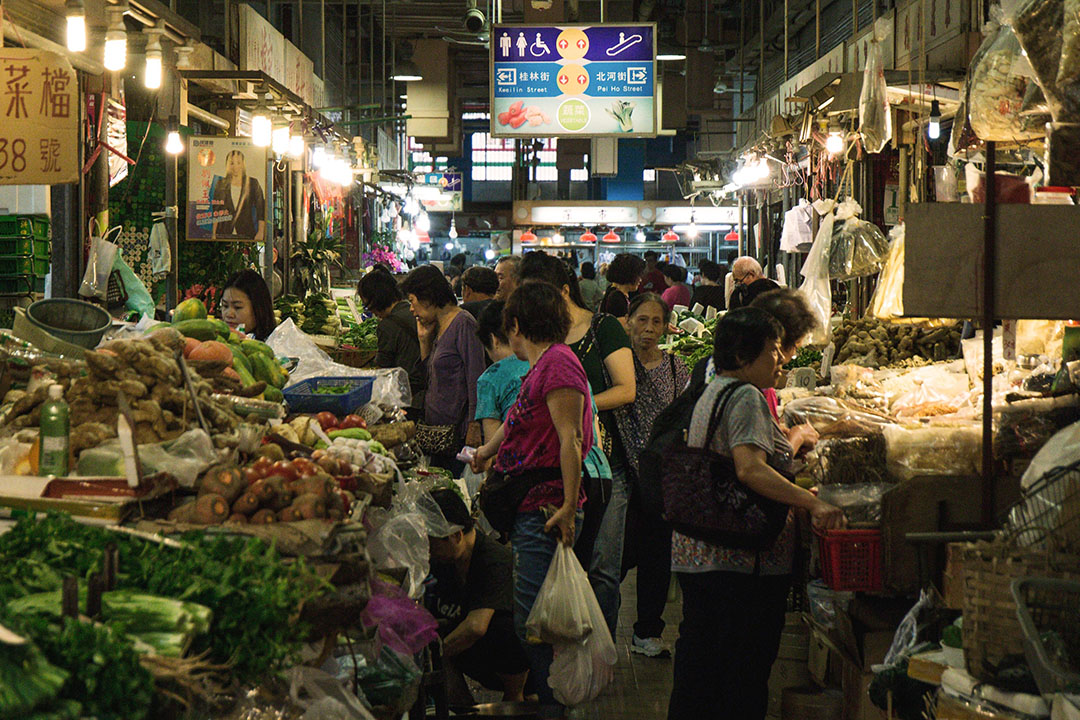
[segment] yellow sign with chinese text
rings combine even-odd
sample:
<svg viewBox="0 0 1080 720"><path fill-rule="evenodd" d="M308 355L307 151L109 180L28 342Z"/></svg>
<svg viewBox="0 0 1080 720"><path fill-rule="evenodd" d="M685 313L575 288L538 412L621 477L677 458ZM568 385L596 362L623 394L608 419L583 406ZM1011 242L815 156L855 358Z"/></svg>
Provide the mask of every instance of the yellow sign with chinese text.
<svg viewBox="0 0 1080 720"><path fill-rule="evenodd" d="M78 146L79 95L76 74L67 59L58 54L42 50L19 48L0 48L0 184L56 184L77 182L80 174Z"/></svg>

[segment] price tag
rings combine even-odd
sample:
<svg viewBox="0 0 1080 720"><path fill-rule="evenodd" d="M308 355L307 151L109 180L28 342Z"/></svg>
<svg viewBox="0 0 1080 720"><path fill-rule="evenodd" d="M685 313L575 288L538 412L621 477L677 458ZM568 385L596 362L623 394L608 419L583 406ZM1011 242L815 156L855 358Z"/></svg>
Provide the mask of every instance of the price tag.
<svg viewBox="0 0 1080 720"><path fill-rule="evenodd" d="M836 350L835 343L830 342L823 352L822 362L820 372L822 378L828 378L831 366Z"/></svg>
<svg viewBox="0 0 1080 720"><path fill-rule="evenodd" d="M1002 320L1002 339L1003 359L1012 361L1016 361L1017 337L1017 320Z"/></svg>
<svg viewBox="0 0 1080 720"><path fill-rule="evenodd" d="M362 324L362 319L354 300L353 296L345 296L346 303L350 310L357 324Z"/></svg>

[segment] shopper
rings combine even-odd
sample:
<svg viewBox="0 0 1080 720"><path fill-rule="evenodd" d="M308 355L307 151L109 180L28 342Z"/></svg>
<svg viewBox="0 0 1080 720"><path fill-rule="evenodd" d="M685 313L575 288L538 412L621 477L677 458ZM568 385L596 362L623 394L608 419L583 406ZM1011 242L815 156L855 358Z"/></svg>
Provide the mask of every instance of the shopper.
<svg viewBox="0 0 1080 720"><path fill-rule="evenodd" d="M761 266L755 258L745 256L736 259L732 266L732 275L734 287L728 302L728 308L733 309L749 306L756 297L770 291L778 289L780 285L774 281L765 277Z"/></svg>
<svg viewBox="0 0 1080 720"><path fill-rule="evenodd" d="M449 685L457 690L465 704L473 704L466 684L452 682L460 672L490 690L501 691L503 702L521 702L529 667L528 661L514 628L513 615L513 557L511 549L478 531L462 497L453 489L437 489L429 493L445 520L434 530L428 529L432 582L425 592L425 604L438 621L443 653L453 673L448 677Z"/></svg>
<svg viewBox="0 0 1080 720"><path fill-rule="evenodd" d="M276 326L274 318L274 309L269 290L263 277L253 270L247 269L235 273L226 281L218 310L222 320L234 331L242 327L244 332L261 341L266 339Z"/></svg>
<svg viewBox="0 0 1080 720"><path fill-rule="evenodd" d="M691 296L691 289L686 283L688 275L686 268L675 264L666 264L662 270L668 287L663 291L662 296L669 309L674 310L675 305L681 305L685 307L689 307Z"/></svg>
<svg viewBox="0 0 1080 720"><path fill-rule="evenodd" d="M426 429L432 438L438 438L437 449L431 451L431 462L458 475L465 466L455 458L463 443L469 421L476 414L476 383L484 368L484 355L476 330L476 321L470 314L460 309L448 282L435 266L425 265L412 270L401 283L401 290L408 297L411 309L416 318L421 357L425 361L428 383L425 399L424 423L435 428Z"/></svg>
<svg viewBox="0 0 1080 720"><path fill-rule="evenodd" d="M672 532L672 567L683 591L683 615L674 660L674 681L669 706L668 720L696 720L701 717L761 720L765 717L770 669L778 651L792 569L796 538L792 513L772 548L756 551L721 546ZM778 321L764 310L749 308L730 312L717 323L714 335L714 359L719 375L708 384L694 408L688 439L690 447L702 447L719 392L733 382L748 383L733 390L709 449L733 458L738 480L766 498L809 511L814 526L822 530L844 526L843 512L790 482L792 456L791 447L773 419L761 391L774 385L780 374L780 347L783 331Z"/></svg>
<svg viewBox="0 0 1080 720"><path fill-rule="evenodd" d="M482 311L493 299L498 289L499 283L498 275L490 268L478 265L467 268L461 278L461 284L462 308L478 319Z"/></svg>
<svg viewBox="0 0 1080 720"><path fill-rule="evenodd" d="M724 310L726 306L724 290L724 282L727 274L725 266L711 260L705 259L700 262L698 283L694 288L689 307L699 304L705 308L712 307L719 311Z"/></svg>
<svg viewBox="0 0 1080 720"><path fill-rule="evenodd" d="M593 442L593 416L587 400L589 390L588 377L574 353L562 342L572 322L562 295L548 283L532 282L521 285L507 300L503 315L505 332L517 357L528 360L530 368L523 381L521 391L505 422L492 438L477 450L472 468L479 473L490 458L495 457L494 469L531 486L517 510L510 538L514 557L514 623L519 638L525 644L525 622L548 570L557 542L572 546L582 519L582 461ZM524 644L536 689L543 704L555 703L547 681L553 650L549 645Z"/></svg>
<svg viewBox="0 0 1080 720"><path fill-rule="evenodd" d="M582 564L589 572L590 581L614 638L620 600L620 583L627 493L626 476L626 459L613 410L634 402L635 384L632 353L628 337L619 321L603 313L595 315L586 309L575 277L560 260L541 252L531 252L523 260L520 273L522 281L538 280L550 283L562 294L572 322L565 340L584 367L595 402L600 414L601 444L611 469L611 483L590 483L590 501L586 506L580 541L575 549Z"/></svg>
<svg viewBox="0 0 1080 720"><path fill-rule="evenodd" d="M478 318L478 335L492 364L480 375L477 385L477 402L475 420L482 423L484 442L489 441L501 425L518 396L524 376L529 368L528 362L516 357L503 329L503 301L494 300L488 304Z"/></svg>
<svg viewBox="0 0 1080 720"><path fill-rule="evenodd" d="M496 264L495 269L496 274L499 280L499 286L494 298L505 302L518 284L518 272L521 261L521 256L517 255L509 255L500 257Z"/></svg>
<svg viewBox="0 0 1080 720"><path fill-rule="evenodd" d="M596 278L596 270L592 262L585 261L580 267L580 277L579 285L586 308L596 313L605 292Z"/></svg>
<svg viewBox="0 0 1080 720"><path fill-rule="evenodd" d="M665 279L661 271L658 267L659 256L656 251L650 250L643 255L645 266L644 271L639 280L639 285L636 289L643 292L650 291L656 293L662 293L667 286Z"/></svg>
<svg viewBox="0 0 1080 720"><path fill-rule="evenodd" d="M614 257L607 269L606 278L609 284L600 306L600 312L622 319L626 317L629 307L630 295L637 292L646 264L637 256L621 252Z"/></svg>
<svg viewBox="0 0 1080 720"><path fill-rule="evenodd" d="M389 368L400 367L407 373L412 397L411 407L416 414L423 409L426 386L426 375L425 366L421 359L416 318L411 312L409 302L404 298L397 281L385 266L376 266L361 278L358 284L358 294L366 310L371 311L379 321L376 329L377 347L375 363L378 368Z"/></svg>
<svg viewBox="0 0 1080 720"><path fill-rule="evenodd" d="M623 573L636 566L638 570L636 580L637 614L630 651L652 657L670 657L670 649L662 643L661 638L665 624L662 618L671 577L671 529L655 508L643 507L641 493L635 491L639 456L647 443L658 414L680 394L689 379L689 371L681 359L659 349L658 344L666 334L671 313L665 301L654 293L641 293L631 302L629 314L630 335L634 356L636 394L634 404L617 409L626 453L628 482L630 488L624 548Z"/></svg>

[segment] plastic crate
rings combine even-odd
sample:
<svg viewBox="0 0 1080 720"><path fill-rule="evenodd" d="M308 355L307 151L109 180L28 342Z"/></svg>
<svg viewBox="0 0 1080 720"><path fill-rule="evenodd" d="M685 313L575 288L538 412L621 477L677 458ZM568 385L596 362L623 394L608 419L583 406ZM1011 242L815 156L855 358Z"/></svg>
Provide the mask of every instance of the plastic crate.
<svg viewBox="0 0 1080 720"><path fill-rule="evenodd" d="M9 237L24 237L48 240L50 236L49 234L50 224L48 219L43 217L24 215L0 215L0 236Z"/></svg>
<svg viewBox="0 0 1080 720"><path fill-rule="evenodd" d="M13 295L17 296L28 295L34 293L44 293L45 289L45 277L36 277L31 274L20 274L18 275L0 275L0 295Z"/></svg>
<svg viewBox="0 0 1080 720"><path fill-rule="evenodd" d="M1040 578L1022 578L1013 581L1011 588L1016 602L1018 619L1022 629L1025 655L1040 693L1047 695L1064 691L1068 688L1080 687L1080 617L1077 612L1080 601L1080 582L1060 579Z"/></svg>
<svg viewBox="0 0 1080 720"><path fill-rule="evenodd" d="M43 278L49 273L50 262L48 258L37 258L32 256L10 255L0 255L0 273L7 274L30 275Z"/></svg>
<svg viewBox="0 0 1080 720"><path fill-rule="evenodd" d="M21 256L31 256L42 259L49 259L51 255L51 242L47 239L28 237L19 237L0 237L0 256L16 255Z"/></svg>
<svg viewBox="0 0 1080 720"><path fill-rule="evenodd" d="M827 530L820 538L820 554L823 578L829 588L835 591L878 591L882 589L882 536L880 530Z"/></svg>
<svg viewBox="0 0 1080 720"><path fill-rule="evenodd" d="M369 402L373 391L374 377L335 377L310 378L285 388L283 394L291 412L310 413L327 411L339 416L350 414ZM320 387L349 385L351 388L348 392L341 394L320 394L315 391Z"/></svg>

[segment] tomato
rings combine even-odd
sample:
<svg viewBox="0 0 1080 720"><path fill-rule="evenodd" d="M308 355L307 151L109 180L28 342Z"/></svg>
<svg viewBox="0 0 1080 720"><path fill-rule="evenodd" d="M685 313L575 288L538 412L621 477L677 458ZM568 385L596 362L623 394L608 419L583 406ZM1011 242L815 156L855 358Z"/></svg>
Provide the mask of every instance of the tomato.
<svg viewBox="0 0 1080 720"><path fill-rule="evenodd" d="M317 414L315 418L319 423L321 427L325 432L336 428L338 424L337 418L334 414L327 411L324 411Z"/></svg>
<svg viewBox="0 0 1080 720"><path fill-rule="evenodd" d="M285 478L289 481L295 480L299 475L296 465L297 460L292 462L284 461L279 461L272 464L270 468L271 472L268 474L278 475Z"/></svg>
<svg viewBox="0 0 1080 720"><path fill-rule="evenodd" d="M262 472L254 466L243 468L242 473L243 479L247 485L250 485L256 481L261 479L264 477Z"/></svg>
<svg viewBox="0 0 1080 720"><path fill-rule="evenodd" d="M294 479L298 477L309 477L318 473L320 469L315 463L305 458L296 458L292 463L294 475Z"/></svg>
<svg viewBox="0 0 1080 720"><path fill-rule="evenodd" d="M367 426L366 421L360 416L353 414L349 414L340 422L339 429L361 428L366 430Z"/></svg>

